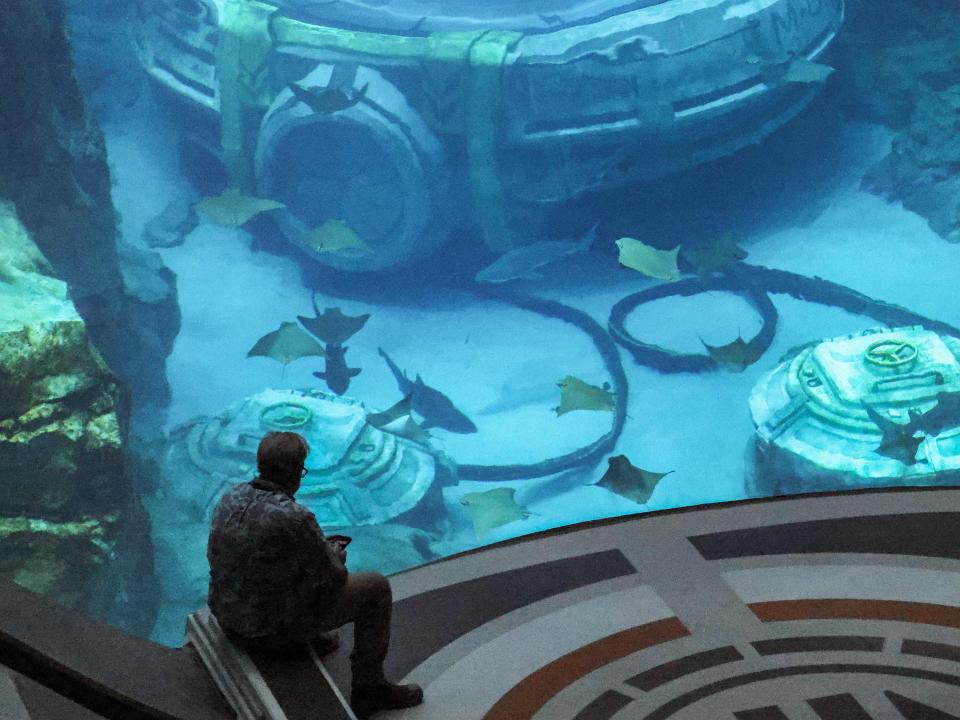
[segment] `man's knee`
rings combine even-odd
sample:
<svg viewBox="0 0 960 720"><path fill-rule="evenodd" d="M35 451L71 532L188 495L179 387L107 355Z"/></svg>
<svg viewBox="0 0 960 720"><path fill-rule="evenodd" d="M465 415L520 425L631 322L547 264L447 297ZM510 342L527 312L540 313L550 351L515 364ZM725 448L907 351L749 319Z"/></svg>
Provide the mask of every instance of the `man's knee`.
<svg viewBox="0 0 960 720"><path fill-rule="evenodd" d="M362 583L365 593L370 597L383 601L392 601L392 590L388 578L379 573L373 572L367 572L363 573L357 573L354 577L357 579L358 583Z"/></svg>

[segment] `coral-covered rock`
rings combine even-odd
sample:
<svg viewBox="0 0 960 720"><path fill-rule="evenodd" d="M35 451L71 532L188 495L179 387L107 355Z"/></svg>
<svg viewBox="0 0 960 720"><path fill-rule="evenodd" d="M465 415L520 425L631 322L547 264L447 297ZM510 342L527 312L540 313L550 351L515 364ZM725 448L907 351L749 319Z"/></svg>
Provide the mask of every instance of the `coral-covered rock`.
<svg viewBox="0 0 960 720"><path fill-rule="evenodd" d="M68 284L71 296L95 344L135 403L163 406L170 399L164 363L172 348L180 320L172 272L148 259L119 255L116 242L117 226L103 134L87 107L75 77L72 54L65 27L66 12L62 0L3 0L0 4L0 78L0 135L5 141L0 156L0 198L13 201L22 222L59 277ZM114 48L128 45L124 33L109 23L94 24L94 16L114 18L127 3L106 0L87 3L81 32L96 31ZM166 290L145 301L142 291L146 272L153 272ZM114 58L113 70L117 78L139 78L140 73L118 72L124 66Z"/></svg>
<svg viewBox="0 0 960 720"><path fill-rule="evenodd" d="M165 365L180 327L181 314L178 302L175 274L164 265L158 253L143 249L121 240L117 245L124 291L122 319L116 327L101 330L97 339L113 348L110 359L111 368L120 377L128 381L134 394L134 410L152 415L152 422L156 421L158 408L166 406L170 391L166 376Z"/></svg>
<svg viewBox="0 0 960 720"><path fill-rule="evenodd" d="M0 154L0 522L0 568L23 583L141 634L149 634L155 617L157 597L148 519L133 487L142 489L151 479L141 479L121 451L130 448L130 405L154 419L170 397L164 367L180 324L174 276L152 253L117 251L117 223L103 137L78 86L66 29L64 0L3 0L0 4L0 65L0 132L5 141ZM121 0L70 3L83 9L86 30L97 34L96 43L105 50L127 47L126 35L104 20L132 10ZM130 86L132 99L143 81L114 58L109 62L116 81Z"/></svg>
<svg viewBox="0 0 960 720"><path fill-rule="evenodd" d="M949 241L960 242L960 85L960 25L956 21L954 4L940 0L919 3L906 0L880 0L854 8L836 49L840 57L840 80L847 110L856 117L888 125L898 131L889 154L866 173L864 188L895 200L926 218L933 230Z"/></svg>
<svg viewBox="0 0 960 720"><path fill-rule="evenodd" d="M0 569L32 589L50 594L71 606L83 603L89 582L113 553L118 520L130 497L125 479L120 428L117 415L117 390L110 372L90 342L84 325L68 296L65 283L48 275L50 268L17 219L10 204L0 203L0 440Z"/></svg>
<svg viewBox="0 0 960 720"><path fill-rule="evenodd" d="M78 607L85 604L90 579L113 558L113 543L108 540L111 524L92 519L76 522L53 522L41 519L22 517L0 517L0 571L28 589L53 597L68 607Z"/></svg>

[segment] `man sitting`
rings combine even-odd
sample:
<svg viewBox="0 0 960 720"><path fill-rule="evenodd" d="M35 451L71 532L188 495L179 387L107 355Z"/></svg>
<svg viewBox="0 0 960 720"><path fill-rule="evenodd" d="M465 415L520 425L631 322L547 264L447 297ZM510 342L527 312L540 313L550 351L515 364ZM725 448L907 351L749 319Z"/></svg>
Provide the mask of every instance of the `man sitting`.
<svg viewBox="0 0 960 720"><path fill-rule="evenodd" d="M238 485L222 497L213 514L207 552L211 570L208 605L224 631L244 646L281 650L288 646L323 640L325 632L354 621L354 647L351 655L352 679L351 707L360 719L382 710L410 707L422 702L423 695L420 686L390 684L384 676L383 663L388 649L391 622L392 594L388 579L378 573L347 573L345 542L324 535L313 513L293 499L307 471L304 466L310 448L302 436L289 432L271 432L262 439L257 451L258 478Z"/></svg>

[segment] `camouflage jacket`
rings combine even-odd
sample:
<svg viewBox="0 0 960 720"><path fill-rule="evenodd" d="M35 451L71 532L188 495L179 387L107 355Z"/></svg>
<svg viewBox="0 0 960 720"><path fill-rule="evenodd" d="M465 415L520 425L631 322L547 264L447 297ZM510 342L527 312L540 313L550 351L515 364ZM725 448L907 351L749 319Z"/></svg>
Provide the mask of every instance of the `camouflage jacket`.
<svg viewBox="0 0 960 720"><path fill-rule="evenodd" d="M210 609L223 627L245 638L308 639L317 635L317 621L343 587L348 573L336 552L327 541L312 512L294 500L292 495L277 484L258 478L250 482L239 484L222 497L213 513L207 551L211 572L208 601Z"/></svg>

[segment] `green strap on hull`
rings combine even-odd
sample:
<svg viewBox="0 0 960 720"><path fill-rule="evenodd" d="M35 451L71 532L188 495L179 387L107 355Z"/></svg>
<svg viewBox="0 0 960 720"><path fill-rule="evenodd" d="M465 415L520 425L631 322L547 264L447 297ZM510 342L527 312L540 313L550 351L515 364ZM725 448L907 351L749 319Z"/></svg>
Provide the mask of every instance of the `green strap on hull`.
<svg viewBox="0 0 960 720"><path fill-rule="evenodd" d="M249 190L253 180L244 130L244 107L264 109L272 102L276 89L270 87L268 67L271 53L277 45L289 45L385 59L407 59L423 63L426 73L433 68L448 68L450 64L463 64L465 79L462 85L463 121L461 130L466 138L470 179L487 245L494 251L504 251L513 246L496 163L497 126L501 97L500 83L501 71L510 50L522 39L522 33L501 31L448 32L409 37L337 28L311 24L278 15L274 6L255 0L225 0L216 58L220 94L221 142L233 186Z"/></svg>
<svg viewBox="0 0 960 720"><path fill-rule="evenodd" d="M247 191L251 190L253 184L252 169L244 132L244 107L267 107L271 100L268 82L269 56L273 49L273 40L270 33L270 18L277 8L254 0L225 0L219 26L219 36L216 54L216 67L220 93L221 142L232 186Z"/></svg>
<svg viewBox="0 0 960 720"><path fill-rule="evenodd" d="M485 242L490 250L503 253L516 245L507 215L496 159L498 118L501 98L501 69L509 51L523 36L519 33L498 32L492 31L485 34L471 45L469 59L470 65L464 101L466 105L465 119L470 181L481 222Z"/></svg>

